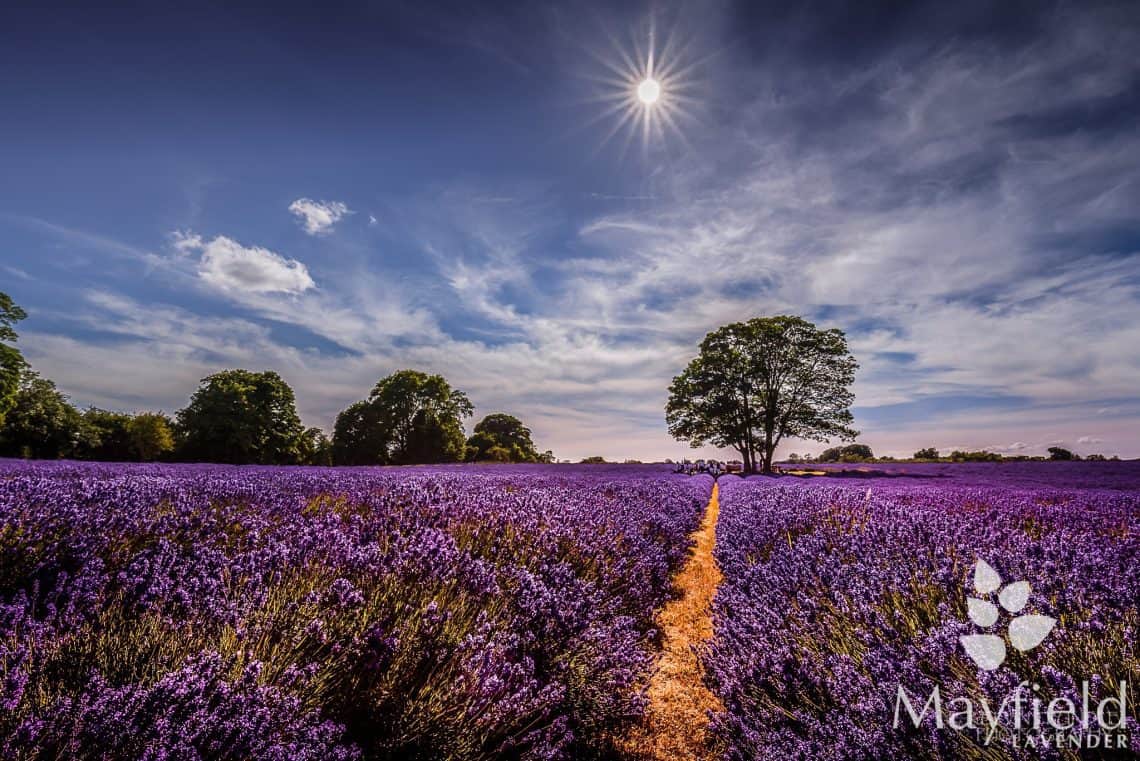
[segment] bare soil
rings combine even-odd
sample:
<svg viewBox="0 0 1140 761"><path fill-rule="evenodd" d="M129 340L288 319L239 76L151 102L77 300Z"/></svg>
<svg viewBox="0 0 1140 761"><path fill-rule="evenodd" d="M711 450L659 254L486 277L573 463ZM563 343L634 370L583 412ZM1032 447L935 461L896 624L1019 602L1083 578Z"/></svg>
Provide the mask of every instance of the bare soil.
<svg viewBox="0 0 1140 761"><path fill-rule="evenodd" d="M713 636L712 601L722 576L713 556L716 526L719 510L718 490L715 484L702 523L693 536L695 543L689 559L673 581L678 596L661 610L657 623L663 634L663 646L647 694L649 703L644 720L621 744L631 757L642 759L698 760L715 757L706 735L710 711L724 710L719 700L705 685L697 650Z"/></svg>

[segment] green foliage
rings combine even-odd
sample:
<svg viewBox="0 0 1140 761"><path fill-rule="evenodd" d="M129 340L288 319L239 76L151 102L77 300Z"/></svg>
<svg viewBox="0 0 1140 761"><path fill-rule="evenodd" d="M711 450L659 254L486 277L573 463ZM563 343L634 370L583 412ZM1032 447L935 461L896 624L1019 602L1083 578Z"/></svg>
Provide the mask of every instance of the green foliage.
<svg viewBox="0 0 1140 761"><path fill-rule="evenodd" d="M296 410L293 391L276 372L269 371L258 373L237 369L219 372L205 378L192 397L188 406L177 413L177 427L181 437L179 457L186 460L246 464L294 464L300 460L300 441L304 430Z"/></svg>
<svg viewBox="0 0 1140 761"><path fill-rule="evenodd" d="M310 427L303 432L299 442L299 464L318 466L331 466L333 461L332 448L332 442L320 428Z"/></svg>
<svg viewBox="0 0 1140 761"><path fill-rule="evenodd" d="M1059 461L1068 461L1081 459L1071 451L1061 447L1049 447L1047 450L1050 460Z"/></svg>
<svg viewBox="0 0 1140 761"><path fill-rule="evenodd" d="M1003 459L1001 455L996 453L985 451L970 451L954 450L949 456L952 461L957 462L999 462Z"/></svg>
<svg viewBox="0 0 1140 761"><path fill-rule="evenodd" d="M145 462L161 459L170 454L175 449L175 441L173 427L168 417L160 413L141 413L131 418L127 425L127 444L131 459Z"/></svg>
<svg viewBox="0 0 1140 761"><path fill-rule="evenodd" d="M465 441L461 420L473 413L473 407L464 393L451 387L443 377L412 370L401 370L381 379L372 390L368 400L355 403L340 413L335 424L332 449L335 463L361 465L454 462L462 460L465 452Z"/></svg>
<svg viewBox="0 0 1140 761"><path fill-rule="evenodd" d="M478 461L538 462L540 457L531 438L531 431L516 417L503 413L493 413L485 417L475 426L473 435L467 440L467 460ZM501 459L505 451L507 460Z"/></svg>
<svg viewBox="0 0 1140 761"><path fill-rule="evenodd" d="M3 342L14 342L18 339L13 325L27 316L23 309L17 306L6 293L0 292L0 425L2 425L6 414L13 405L20 386L21 377L27 365L21 353L14 347Z"/></svg>
<svg viewBox="0 0 1140 761"><path fill-rule="evenodd" d="M82 413L82 427L74 456L79 459L120 462L134 459L130 446L128 428L132 418L129 414L113 412L93 407Z"/></svg>
<svg viewBox="0 0 1140 761"><path fill-rule="evenodd" d="M672 435L697 447L710 443L739 451L747 471L761 469L770 473L774 451L784 437L823 441L836 436L847 441L856 437L850 407L854 398L850 389L858 364L850 354L842 330L820 330L811 323L794 316L777 316L730 324L708 334L702 342L698 356L671 382L665 416Z"/></svg>
<svg viewBox="0 0 1140 761"><path fill-rule="evenodd" d="M940 457L938 450L932 447L927 447L914 452L913 459L920 460L936 460Z"/></svg>
<svg viewBox="0 0 1140 761"><path fill-rule="evenodd" d="M84 426L82 417L50 380L41 377L33 371L28 370L23 373L17 393L0 430L0 455L41 459L55 459L74 456L79 446Z"/></svg>
<svg viewBox="0 0 1140 761"><path fill-rule="evenodd" d="M850 444L842 447L832 447L824 450L817 458L817 462L864 462L874 458L871 448L864 444Z"/></svg>
<svg viewBox="0 0 1140 761"><path fill-rule="evenodd" d="M339 465L367 465L384 464L387 460L389 443L387 430L380 423L379 418L369 401L358 401L339 413L335 422L332 444L333 461Z"/></svg>
<svg viewBox="0 0 1140 761"><path fill-rule="evenodd" d="M607 462L604 457L600 456L589 456L580 460L580 464L604 464Z"/></svg>
<svg viewBox="0 0 1140 761"><path fill-rule="evenodd" d="M511 462L511 451L503 446L493 445L482 455L481 459L487 461L505 463Z"/></svg>

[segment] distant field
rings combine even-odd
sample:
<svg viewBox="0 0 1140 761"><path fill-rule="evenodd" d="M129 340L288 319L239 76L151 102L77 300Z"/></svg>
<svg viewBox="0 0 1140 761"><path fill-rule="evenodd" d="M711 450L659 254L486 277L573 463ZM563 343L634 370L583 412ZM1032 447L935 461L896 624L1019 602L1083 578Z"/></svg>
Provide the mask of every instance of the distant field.
<svg viewBox="0 0 1140 761"><path fill-rule="evenodd" d="M712 491L712 478L673 475L668 466L461 466L344 469L0 462L0 756L24 758L638 758L638 747L624 740L643 718L662 638L656 618L669 600ZM721 478L714 558L724 575L712 605L712 640L693 643L716 704L704 743L708 758L1037 757L944 728L891 726L898 685L922 695L937 683L945 695L1004 696L1023 679L1040 683L1040 696L1080 698L1081 681L1093 677L1093 700L1140 681L1137 648L1140 548L1140 467L1135 463L1013 463L838 466L829 477ZM1024 653L1011 648L1000 668L982 672L964 653L958 638L975 631L966 603L979 557L1009 582L1028 580L1032 590L1023 611L1057 620L1041 645ZM1122 730L1135 745L1140 739L1133 702Z"/></svg>

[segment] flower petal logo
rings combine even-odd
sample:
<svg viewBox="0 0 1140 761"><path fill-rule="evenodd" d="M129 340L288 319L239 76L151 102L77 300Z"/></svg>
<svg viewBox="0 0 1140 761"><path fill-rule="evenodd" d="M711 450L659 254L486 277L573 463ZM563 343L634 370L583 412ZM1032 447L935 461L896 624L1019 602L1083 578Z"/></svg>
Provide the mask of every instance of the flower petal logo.
<svg viewBox="0 0 1140 761"><path fill-rule="evenodd" d="M1002 580L998 572L984 560L978 558L974 572L974 590L979 597L967 597L967 610L970 619L978 628L987 629L997 624L1000 612L998 606L988 599L982 599L997 593L997 600L1001 607L1011 614L1018 614L1027 604L1032 589L1027 581L1020 581L1009 584L1002 588ZM1026 652L1038 646L1054 628L1056 620L1048 616L1038 615L1017 615L1010 622L1008 629L1008 643L1021 652ZM1006 643L999 634L972 634L959 637L965 651L980 669L987 671L996 669L1004 662L1006 655Z"/></svg>

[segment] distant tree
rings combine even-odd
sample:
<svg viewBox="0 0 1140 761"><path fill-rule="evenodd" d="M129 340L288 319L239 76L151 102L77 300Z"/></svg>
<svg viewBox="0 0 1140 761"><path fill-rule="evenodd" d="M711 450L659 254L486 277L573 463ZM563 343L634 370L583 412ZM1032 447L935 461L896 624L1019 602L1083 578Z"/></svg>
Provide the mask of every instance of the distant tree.
<svg viewBox="0 0 1140 761"><path fill-rule="evenodd" d="M84 428L82 416L52 382L27 369L23 374L13 403L0 430L0 455L5 456L41 459L55 459L73 456L79 443Z"/></svg>
<svg viewBox="0 0 1140 761"><path fill-rule="evenodd" d="M799 463L803 460L800 454L794 452L789 454L786 461L790 463Z"/></svg>
<svg viewBox="0 0 1140 761"><path fill-rule="evenodd" d="M109 462L120 462L134 459L129 443L129 425L132 419L131 415L92 407L82 413L82 427L74 456L79 459L95 460Z"/></svg>
<svg viewBox="0 0 1140 761"><path fill-rule="evenodd" d="M932 447L927 447L914 452L913 459L920 460L934 460L939 458L939 454L938 450Z"/></svg>
<svg viewBox="0 0 1140 761"><path fill-rule="evenodd" d="M600 456L588 456L580 460L580 464L604 464L607 462L604 457Z"/></svg>
<svg viewBox="0 0 1140 761"><path fill-rule="evenodd" d="M451 387L443 377L412 370L400 370L382 379L376 384L367 400L355 403L338 415L333 435L333 455L338 464L401 464L455 462L463 459L466 444L461 420L473 413L473 407L464 393Z"/></svg>
<svg viewBox="0 0 1140 761"><path fill-rule="evenodd" d="M390 431L381 424L378 413L368 401L360 401L353 404L338 414L335 422L332 444L333 463L340 465L367 465L386 464L388 460L388 451L390 444Z"/></svg>
<svg viewBox="0 0 1140 761"><path fill-rule="evenodd" d="M823 463L838 462L842 455L842 447L831 447L824 450L817 456L816 461Z"/></svg>
<svg viewBox="0 0 1140 761"><path fill-rule="evenodd" d="M133 460L147 462L164 458L174 450L175 444L173 425L169 418L164 413L139 413L131 418L127 425L127 446Z"/></svg>
<svg viewBox="0 0 1140 761"><path fill-rule="evenodd" d="M1073 452L1064 448L1058 447L1049 447L1047 451L1049 455L1049 459L1055 461L1071 461L1079 458L1075 456Z"/></svg>
<svg viewBox="0 0 1140 761"><path fill-rule="evenodd" d="M311 427L304 430L299 441L299 462L304 465L323 466L328 466L332 464L332 442L320 428Z"/></svg>
<svg viewBox="0 0 1140 761"><path fill-rule="evenodd" d="M841 451L840 459L845 462L860 462L875 459L872 450L868 445L855 443L844 446Z"/></svg>
<svg viewBox="0 0 1140 761"><path fill-rule="evenodd" d="M817 462L860 462L873 459L874 455L870 447L864 444L850 444L840 447L833 447L826 449L817 456Z"/></svg>
<svg viewBox="0 0 1140 761"><path fill-rule="evenodd" d="M442 415L435 410L421 409L414 416L409 434L402 447L394 449L392 455L394 464L409 464L459 462L463 460L465 449L465 440L461 420L457 417Z"/></svg>
<svg viewBox="0 0 1140 761"><path fill-rule="evenodd" d="M493 445L483 453L481 459L485 461L503 463L511 462L511 451L503 446Z"/></svg>
<svg viewBox="0 0 1140 761"><path fill-rule="evenodd" d="M774 452L784 437L823 441L835 436L848 441L858 434L850 427L853 419L849 408L854 398L850 389L858 365L849 352L842 330L822 330L798 317L780 316L730 324L708 334L700 345L700 353L670 385L665 417L672 435L697 447L708 443L740 451L746 470L771 472Z"/></svg>
<svg viewBox="0 0 1140 761"><path fill-rule="evenodd" d="M631 458L623 460L623 464L644 464L640 459Z"/></svg>
<svg viewBox="0 0 1140 761"><path fill-rule="evenodd" d="M1004 458L999 454L982 450L978 451L971 451L953 450L948 458L955 462L999 462Z"/></svg>
<svg viewBox="0 0 1140 761"><path fill-rule="evenodd" d="M489 459L488 454L490 449L497 447L507 450L510 462L538 462L539 455L531 438L531 431L517 417L503 413L494 413L484 417L475 427L473 435L467 440L467 459L475 461Z"/></svg>
<svg viewBox="0 0 1140 761"><path fill-rule="evenodd" d="M550 464L555 462L555 456L552 450L546 450L539 454L538 457L537 462L546 464Z"/></svg>
<svg viewBox="0 0 1140 761"><path fill-rule="evenodd" d="M493 448L499 446L494 437L488 433L479 432L475 432L467 439L465 449L465 461L472 462L476 462L489 459L488 453Z"/></svg>
<svg viewBox="0 0 1140 761"><path fill-rule="evenodd" d="M13 326L17 322L26 318L26 312L16 305L6 293L0 292L0 426L4 421L4 417L13 405L21 383L21 379L27 364L21 354L15 347L8 344L17 341L17 334Z"/></svg>
<svg viewBox="0 0 1140 761"><path fill-rule="evenodd" d="M290 387L276 372L268 371L259 373L236 369L213 374L204 379L187 407L177 412L176 419L180 438L179 457L186 460L246 464L296 464L300 458L299 443L304 430L296 410L294 394Z"/></svg>
<svg viewBox="0 0 1140 761"><path fill-rule="evenodd" d="M1090 454L1084 458L1087 461L1093 461L1102 462L1107 461L1106 455L1098 453L1093 453L1095 454Z"/></svg>

